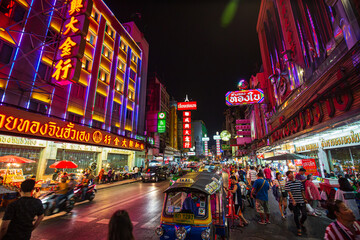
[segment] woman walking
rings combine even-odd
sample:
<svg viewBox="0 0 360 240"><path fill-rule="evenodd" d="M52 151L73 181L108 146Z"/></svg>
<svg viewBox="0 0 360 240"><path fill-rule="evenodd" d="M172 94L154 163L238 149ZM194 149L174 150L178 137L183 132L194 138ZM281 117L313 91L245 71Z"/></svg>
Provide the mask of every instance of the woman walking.
<svg viewBox="0 0 360 240"><path fill-rule="evenodd" d="M279 189L280 195L276 200L278 201L280 212L283 219L285 219L287 214L286 213L287 203L287 199L288 195L285 189L285 185L286 183L285 179L283 179L281 174L279 171L276 175L275 180L273 180L273 186L274 186Z"/></svg>
<svg viewBox="0 0 360 240"><path fill-rule="evenodd" d="M108 240L134 240L134 237L132 232L133 230L133 226L128 213L124 210L117 210L112 216L109 223L109 227Z"/></svg>
<svg viewBox="0 0 360 240"><path fill-rule="evenodd" d="M315 217L322 215L316 212L316 207L317 209L319 200L321 200L320 194L318 189L312 181L313 181L313 176L314 175L310 174L307 176L307 180L305 183L305 195L311 206L314 210L314 212L310 214Z"/></svg>

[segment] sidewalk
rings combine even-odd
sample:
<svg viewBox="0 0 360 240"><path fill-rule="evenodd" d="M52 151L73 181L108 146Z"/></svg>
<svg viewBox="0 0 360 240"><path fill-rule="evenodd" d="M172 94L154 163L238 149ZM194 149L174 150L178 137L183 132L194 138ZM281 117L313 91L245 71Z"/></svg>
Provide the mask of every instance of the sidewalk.
<svg viewBox="0 0 360 240"><path fill-rule="evenodd" d="M114 187L122 185L129 184L141 181L141 178L136 179L138 180L134 179L128 179L115 182L111 183L96 184L96 189L98 190Z"/></svg>

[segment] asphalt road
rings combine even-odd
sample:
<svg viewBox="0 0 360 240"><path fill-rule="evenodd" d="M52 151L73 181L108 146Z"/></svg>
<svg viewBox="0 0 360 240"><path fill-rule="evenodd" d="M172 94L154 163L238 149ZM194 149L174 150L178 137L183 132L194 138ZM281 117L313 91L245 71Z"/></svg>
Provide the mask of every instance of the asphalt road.
<svg viewBox="0 0 360 240"><path fill-rule="evenodd" d="M154 229L159 225L163 199L163 192L168 186L168 181L164 181L157 183L144 183L140 182L103 189L99 191L94 201L90 203L87 202L76 206L71 214L60 213L46 218L37 229L33 232L32 239L41 240L61 240L66 239L83 240L88 239L101 240L106 239L107 235L109 219L114 212L119 209L124 209L128 211L134 226L134 233L136 240L160 239L154 234ZM277 203L269 190L271 217L271 224L267 225L259 225L257 222L257 216L254 209L247 207L244 213L245 217L250 221L250 225L244 228L231 230L231 239L248 239L253 240L264 239L268 240L272 239L276 240L295 239L323 239L325 228L331 222L325 217L309 217L305 225L308 231L301 237L295 236L296 228L293 219L293 215L288 210L288 219L284 220L281 219Z"/></svg>

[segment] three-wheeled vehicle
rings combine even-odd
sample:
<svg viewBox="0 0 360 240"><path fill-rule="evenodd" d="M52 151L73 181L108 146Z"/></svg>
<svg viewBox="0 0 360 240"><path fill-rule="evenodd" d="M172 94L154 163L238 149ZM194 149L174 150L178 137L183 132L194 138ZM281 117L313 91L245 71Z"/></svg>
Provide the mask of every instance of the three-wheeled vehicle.
<svg viewBox="0 0 360 240"><path fill-rule="evenodd" d="M229 229L228 222L226 218L225 207L225 194L222 186L223 182L221 176L215 173L209 172L191 172L180 178L171 186L165 190L165 194L160 225L156 230L156 234L163 240L169 240L173 239L184 240L206 240L215 239L217 235L223 239L229 239Z"/></svg>

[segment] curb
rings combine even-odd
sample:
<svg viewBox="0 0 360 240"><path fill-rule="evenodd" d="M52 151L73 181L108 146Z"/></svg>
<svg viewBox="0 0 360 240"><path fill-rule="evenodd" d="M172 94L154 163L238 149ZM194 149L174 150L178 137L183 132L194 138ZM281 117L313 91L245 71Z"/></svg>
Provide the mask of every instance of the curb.
<svg viewBox="0 0 360 240"><path fill-rule="evenodd" d="M99 188L96 188L99 192L100 190L109 188L119 186L130 184L138 182L142 181L141 180L137 180L135 181L128 182L119 184L112 185L114 184L107 185L103 187Z"/></svg>

